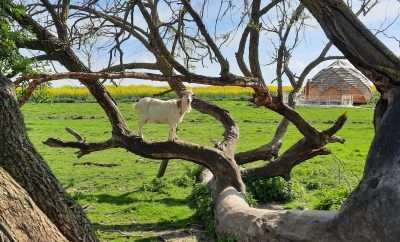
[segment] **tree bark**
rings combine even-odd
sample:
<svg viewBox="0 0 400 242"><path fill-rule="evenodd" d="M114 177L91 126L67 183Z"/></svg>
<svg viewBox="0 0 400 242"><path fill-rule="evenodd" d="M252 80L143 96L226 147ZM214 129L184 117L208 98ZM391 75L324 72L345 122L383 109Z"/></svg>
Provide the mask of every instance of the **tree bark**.
<svg viewBox="0 0 400 242"><path fill-rule="evenodd" d="M18 107L15 97L15 92L14 87L10 81L4 77L0 75L0 166L4 168L27 192L32 199L37 205L57 227L66 238L71 241L97 241L95 234L90 228L90 224L81 206L74 201L66 192L52 173L48 166L40 155L33 146L27 135L22 115Z"/></svg>
<svg viewBox="0 0 400 242"><path fill-rule="evenodd" d="M4 169L0 168L0 241L9 242L14 242L18 241L23 242L28 242L32 241L39 242L46 242L50 241L55 242L67 242L67 240L58 229L38 207L32 200L27 193Z"/></svg>
<svg viewBox="0 0 400 242"><path fill-rule="evenodd" d="M399 175L400 167L400 131L398 127L400 120L400 91L399 87L400 79L400 59L372 34L351 11L342 0L327 0L323 1L309 0L301 0L319 22L326 34L348 59L355 66L365 75L370 78L382 95L376 107L374 116L375 136L369 151L362 180L358 186L346 201L335 220L335 229L344 241L398 241L400 237L400 222L399 218L400 212L400 179Z"/></svg>
<svg viewBox="0 0 400 242"><path fill-rule="evenodd" d="M376 130L376 134L370 149L367 159L363 178L359 185L347 200L340 212L336 222L339 233L343 240L352 241L399 241L400 235L400 149L400 130L398 126L400 122L400 89L392 89L392 94L393 98L386 110L385 115L381 121L380 127Z"/></svg>

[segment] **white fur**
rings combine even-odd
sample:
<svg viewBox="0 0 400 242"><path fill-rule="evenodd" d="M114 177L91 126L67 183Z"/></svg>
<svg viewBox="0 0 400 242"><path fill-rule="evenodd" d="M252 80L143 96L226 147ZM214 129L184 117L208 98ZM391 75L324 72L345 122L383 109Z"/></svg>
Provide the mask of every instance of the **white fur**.
<svg viewBox="0 0 400 242"><path fill-rule="evenodd" d="M177 126L182 120L185 114L186 113L191 111L192 92L185 92L181 99L175 99L164 101L159 99L147 97L140 99L136 105L135 104L135 109L138 115L139 134L143 139L143 127L147 122L158 123L163 123L168 124L170 129L169 134L169 140L174 140L177 138L176 134L176 130ZM178 102L181 101L181 108L178 107Z"/></svg>

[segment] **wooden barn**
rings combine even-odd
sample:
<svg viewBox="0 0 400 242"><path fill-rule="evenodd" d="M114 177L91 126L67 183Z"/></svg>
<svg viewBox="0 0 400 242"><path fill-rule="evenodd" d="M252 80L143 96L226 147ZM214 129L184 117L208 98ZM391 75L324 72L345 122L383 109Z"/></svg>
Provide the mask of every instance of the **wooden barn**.
<svg viewBox="0 0 400 242"><path fill-rule="evenodd" d="M372 97L371 82L360 72L350 64L345 61L336 61L316 74L306 85L303 92L306 103L341 105L366 104Z"/></svg>

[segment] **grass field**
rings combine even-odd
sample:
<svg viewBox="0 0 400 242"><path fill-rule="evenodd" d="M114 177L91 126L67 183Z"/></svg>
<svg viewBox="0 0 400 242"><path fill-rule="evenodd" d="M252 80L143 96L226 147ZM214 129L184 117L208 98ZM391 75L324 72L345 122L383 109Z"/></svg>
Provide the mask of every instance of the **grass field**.
<svg viewBox="0 0 400 242"><path fill-rule="evenodd" d="M56 175L71 194L84 206L102 241L148 241L160 231L190 227L199 222L192 220L194 212L188 205L187 198L192 191L193 178L192 174L196 166L188 162L177 160L170 162L165 178L161 180L154 179L158 169L159 161L141 158L123 150L115 149L94 153L77 160L73 150L49 148L40 143L48 137L72 138L64 131L65 126L76 129L90 141L100 141L110 136L110 126L100 107L93 103L80 103L60 104L25 104L23 111L31 140L47 161ZM329 145L335 155L315 158L297 167L292 174L292 182L296 188L297 198L283 206L294 208L335 208L335 206L324 206L325 203L336 203L337 194L347 192L353 188L361 177L365 158L373 135L372 118L372 108L363 107L352 108L299 107L300 113L315 126L321 129L327 127L343 112L347 112L349 120L339 134L347 140L346 144L333 144ZM279 116L265 109L249 106L247 102L231 101L216 101L217 104L229 110L240 126L241 136L238 151L253 148L264 143L270 139L279 120ZM219 140L223 131L221 125L209 117L194 111L186 116L177 133L181 139L212 146L212 140ZM168 133L167 126L152 124L145 126L145 139L160 140L166 139ZM132 129L136 129L136 118L131 109L131 104L123 103L120 107ZM298 140L301 135L291 126L283 143L283 150ZM111 167L84 165L84 162L116 165Z"/></svg>

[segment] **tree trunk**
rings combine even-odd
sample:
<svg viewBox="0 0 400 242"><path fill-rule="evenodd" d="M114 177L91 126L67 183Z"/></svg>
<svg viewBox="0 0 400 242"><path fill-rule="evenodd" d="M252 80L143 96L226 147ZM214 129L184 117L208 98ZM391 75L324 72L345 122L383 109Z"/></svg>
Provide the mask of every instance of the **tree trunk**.
<svg viewBox="0 0 400 242"><path fill-rule="evenodd" d="M400 140L400 131L399 127L400 119L400 89L392 89L392 101L386 109L385 114L381 120L367 158L363 179L355 190L351 195L342 208L336 222L338 227L338 231L343 240L352 241L399 241L400 237ZM381 107L377 107L376 112L382 112Z"/></svg>
<svg viewBox="0 0 400 242"><path fill-rule="evenodd" d="M0 168L0 241L9 242L19 241L22 242L28 242L32 241L39 242L46 242L50 241L55 242L66 242L68 241L57 228L37 206L32 200L27 193L4 169Z"/></svg>
<svg viewBox="0 0 400 242"><path fill-rule="evenodd" d="M9 80L0 75L0 165L27 191L29 195L36 204L57 227L66 238L71 241L97 241L95 234L91 229L90 224L84 213L83 209L69 196L52 173L43 159L37 152L28 138L22 116L15 98L15 94L14 87Z"/></svg>
<svg viewBox="0 0 400 242"><path fill-rule="evenodd" d="M374 122L376 133L368 154L363 177L358 186L346 201L335 220L334 224L336 232L341 236L341 240L350 241L399 241L400 235L400 175L400 130L397 126L400 122L400 90L399 86L400 80L400 59L371 33L342 0L301 0L318 21L328 37L345 56L356 67L374 83L381 95L380 99L375 109Z"/></svg>

